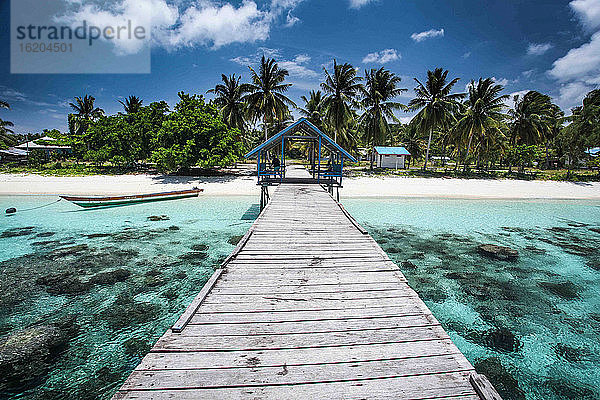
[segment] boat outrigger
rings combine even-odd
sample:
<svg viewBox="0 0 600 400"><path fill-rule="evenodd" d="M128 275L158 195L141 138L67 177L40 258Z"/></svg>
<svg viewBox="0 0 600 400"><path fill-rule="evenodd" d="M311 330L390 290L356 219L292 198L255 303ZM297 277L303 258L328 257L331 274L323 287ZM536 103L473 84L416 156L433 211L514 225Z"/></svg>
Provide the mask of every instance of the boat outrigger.
<svg viewBox="0 0 600 400"><path fill-rule="evenodd" d="M103 197L95 196L88 197L66 196L59 196L63 199L71 202L81 207L87 208L115 206L158 201L173 200L193 197L197 197L204 189L193 188L189 190L175 191L147 194L120 196Z"/></svg>

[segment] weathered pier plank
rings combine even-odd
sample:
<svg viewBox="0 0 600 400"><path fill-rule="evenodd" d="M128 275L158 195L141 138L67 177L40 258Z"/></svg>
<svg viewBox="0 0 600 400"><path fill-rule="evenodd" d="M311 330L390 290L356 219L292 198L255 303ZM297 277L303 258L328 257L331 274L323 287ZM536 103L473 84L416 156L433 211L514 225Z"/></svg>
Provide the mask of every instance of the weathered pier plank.
<svg viewBox="0 0 600 400"><path fill-rule="evenodd" d="M321 186L281 184L271 195L271 200L232 254L182 315L174 328L163 335L115 395L115 399L343 399L353 398L477 400L483 391L472 382L482 382L471 365L456 347L427 307L409 286L400 270L373 240Z"/></svg>

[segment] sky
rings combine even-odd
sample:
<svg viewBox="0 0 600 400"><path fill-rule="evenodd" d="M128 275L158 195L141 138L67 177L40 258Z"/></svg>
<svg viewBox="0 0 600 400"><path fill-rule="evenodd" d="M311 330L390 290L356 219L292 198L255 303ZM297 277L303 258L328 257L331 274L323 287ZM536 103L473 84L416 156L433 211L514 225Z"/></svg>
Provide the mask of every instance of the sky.
<svg viewBox="0 0 600 400"><path fill-rule="evenodd" d="M403 78L400 86L409 89L398 100L405 104L413 97L414 78L425 80L427 70L441 67L450 70L449 77L460 77L456 90L462 93L471 79L492 77L505 87L505 94L516 94L534 90L549 94L566 112L580 103L584 95L600 83L600 0L531 0L527 1L495 0L247 0L54 0L64 2L70 14L90 20L120 18L123 13L134 13L136 18L152 21L151 74L10 74L10 25L4 22L0 26L0 98L10 103L11 110L0 110L0 118L14 122L16 133L34 133L56 128L65 131L70 102L76 96L91 95L96 98L96 104L110 114L123 110L118 101L130 95L139 96L146 103L163 100L174 106L179 91L202 94L219 82L222 74L241 74L244 80L249 80L249 65L255 65L263 54L275 58L289 73L288 81L293 84L287 95L299 105L303 104L301 97L318 88L324 74L323 68L331 68L333 60L351 63L363 74L365 69L385 67ZM0 0L0 20L10 21L10 0ZM115 57L131 50L114 44ZM398 112L398 118L406 123L413 114Z"/></svg>

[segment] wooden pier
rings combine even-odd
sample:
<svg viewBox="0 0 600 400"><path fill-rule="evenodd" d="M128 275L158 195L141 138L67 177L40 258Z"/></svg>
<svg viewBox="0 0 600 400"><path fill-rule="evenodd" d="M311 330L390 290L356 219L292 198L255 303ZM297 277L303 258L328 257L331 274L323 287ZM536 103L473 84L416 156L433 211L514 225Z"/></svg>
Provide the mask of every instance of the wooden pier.
<svg viewBox="0 0 600 400"><path fill-rule="evenodd" d="M477 374L406 280L399 269L368 234L321 186L313 184L281 184L274 191L268 204L222 268L218 269L172 329L163 335L115 395L115 399L434 399L458 400L501 399L484 377Z"/></svg>

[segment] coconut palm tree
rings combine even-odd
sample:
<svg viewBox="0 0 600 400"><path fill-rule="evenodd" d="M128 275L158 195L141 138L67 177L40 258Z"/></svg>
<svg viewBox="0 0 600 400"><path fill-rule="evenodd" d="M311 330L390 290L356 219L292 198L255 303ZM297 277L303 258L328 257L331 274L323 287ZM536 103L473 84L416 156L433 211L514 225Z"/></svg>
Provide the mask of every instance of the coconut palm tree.
<svg viewBox="0 0 600 400"><path fill-rule="evenodd" d="M325 82L321 83L321 87L326 95L324 102L326 120L334 131L334 140L337 142L339 136L341 142L348 142L347 132L346 131L354 116L353 109L358 108L357 96L363 85L359 82L363 79L358 77L356 69L351 65L347 63L339 65L335 59L331 75L324 67L325 77Z"/></svg>
<svg viewBox="0 0 600 400"><path fill-rule="evenodd" d="M79 121L79 126L78 133L82 133L86 129L89 122L93 121L98 118L104 114L104 112L101 108L95 107L95 99L93 96L85 95L83 98L79 97L75 97L75 103L68 103L75 112L75 115Z"/></svg>
<svg viewBox="0 0 600 400"><path fill-rule="evenodd" d="M12 135L13 131L7 127L12 127L15 125L11 122L0 119L0 148L4 149L5 148L16 145L17 141L16 136Z"/></svg>
<svg viewBox="0 0 600 400"><path fill-rule="evenodd" d="M425 146L425 143L422 136L418 126L416 123L410 123L405 126L401 135L400 139L403 145L408 151L411 155L409 162L409 167L412 160L417 160L422 157L423 150Z"/></svg>
<svg viewBox="0 0 600 400"><path fill-rule="evenodd" d="M241 76L237 77L233 74L229 76L222 74L222 84L217 84L214 88L207 91L207 93L215 94L214 104L218 107L225 122L231 127L239 129L243 134L246 129L246 104L243 97L252 90L249 84L240 83Z"/></svg>
<svg viewBox="0 0 600 400"><path fill-rule="evenodd" d="M288 106L296 107L295 103L283 94L293 85L284 83L285 79L289 74L287 70L280 68L274 59L266 58L263 54L258 72L250 67L252 82L248 87L250 93L243 98L247 104L249 113L254 119L262 118L265 140L268 140L268 124L272 124L276 120L284 120L290 114Z"/></svg>
<svg viewBox="0 0 600 400"><path fill-rule="evenodd" d="M305 104L304 108L299 109L300 113L308 119L312 123L318 127L323 128L324 111L325 105L323 94L320 90L314 91L314 90L310 92L309 99L305 96L301 96L301 98Z"/></svg>
<svg viewBox="0 0 600 400"><path fill-rule="evenodd" d="M509 114L511 118L510 131L511 140L513 144L526 144L533 145L541 142L550 128L550 119L554 112L553 105L549 96L540 93L536 91L530 91L521 97L518 95L514 96L514 100L515 104L514 109L509 110Z"/></svg>
<svg viewBox="0 0 600 400"><path fill-rule="evenodd" d="M502 127L507 116L503 113L508 95L499 95L503 89L502 85L496 84L492 78L488 78L484 79L480 78L477 82L473 81L468 85L468 97L464 104L465 109L455 126L454 130L459 138L465 139L467 143L467 148L464 160L464 172L467 168L468 160L474 138L483 145L487 137L493 136L502 135Z"/></svg>
<svg viewBox="0 0 600 400"><path fill-rule="evenodd" d="M86 94L83 98L79 97L75 97L75 103L68 103L75 112L69 119L70 132L72 127L74 132L77 135L83 135L86 131L90 123L99 118L105 113L101 108L95 107L95 98ZM90 143L86 141L87 150L90 150Z"/></svg>
<svg viewBox="0 0 600 400"><path fill-rule="evenodd" d="M127 98L126 98L124 102L120 100L119 99L119 103L123 105L126 114L132 114L138 112L142 106L143 102L141 99L135 96L132 95Z"/></svg>
<svg viewBox="0 0 600 400"><path fill-rule="evenodd" d="M361 106L365 110L360 119L365 129L365 133L367 137L367 142L371 142L371 148L385 140L390 133L389 119L399 122L395 116L394 111L404 109L404 105L392 100L408 89L399 88L400 77L382 67L378 70L372 69L369 71L365 71L365 85L360 88L361 102ZM371 170L373 167L374 154L372 154L371 161Z"/></svg>
<svg viewBox="0 0 600 400"><path fill-rule="evenodd" d="M557 138L563 128L563 125L566 119L563 112L559 106L552 104L551 111L548 117L548 126L546 131L544 135L545 141L545 168L548 169L550 165L549 156L549 150L551 142Z"/></svg>
<svg viewBox="0 0 600 400"><path fill-rule="evenodd" d="M11 122L0 119L0 148L5 148L13 146L17 143L17 139L11 134L14 133L9 127L13 127L15 125ZM7 102L0 100L0 108L10 109L10 105Z"/></svg>
<svg viewBox="0 0 600 400"><path fill-rule="evenodd" d="M441 68L437 68L433 71L427 71L427 80L424 84L415 78L418 86L414 89L416 97L410 101L408 106L409 110L414 111L420 110L415 118L422 133L427 132L429 136L427 144L425 162L423 167L424 171L427 167L433 133L436 128L442 129L447 127L454 118L454 114L459 108L459 100L465 97L465 93L451 93L453 87L459 81L459 77L448 82L448 71Z"/></svg>

